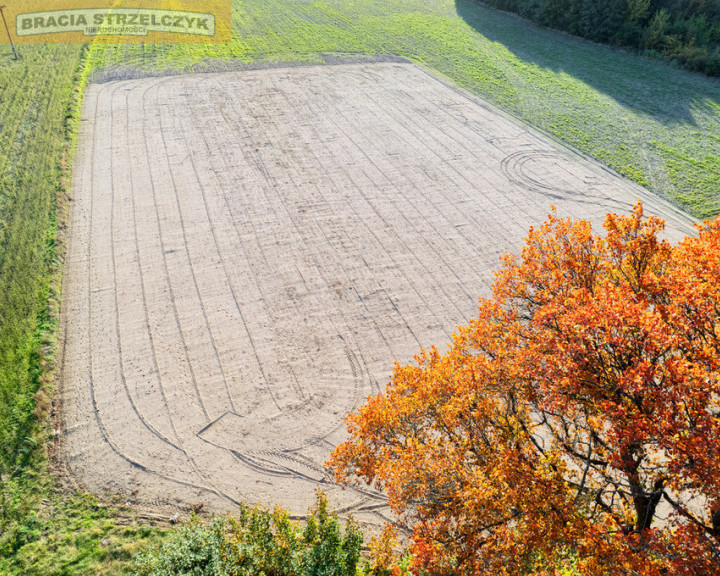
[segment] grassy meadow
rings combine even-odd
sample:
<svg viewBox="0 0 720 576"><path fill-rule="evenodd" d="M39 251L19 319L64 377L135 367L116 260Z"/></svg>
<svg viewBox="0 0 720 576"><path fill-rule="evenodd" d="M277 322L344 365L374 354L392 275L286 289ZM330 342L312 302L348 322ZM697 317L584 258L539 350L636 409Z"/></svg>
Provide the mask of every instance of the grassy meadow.
<svg viewBox="0 0 720 576"><path fill-rule="evenodd" d="M67 138L66 119L73 96L79 64L80 49L76 47L25 47L21 61L13 61L9 47L0 45L0 478L0 548L6 553L19 545L15 539L17 524L38 506L39 488L45 475L45 461L40 446L44 440L36 425L36 418L45 419L49 413L51 389L48 374L51 368L54 322L49 309L53 284L58 193L61 188Z"/></svg>
<svg viewBox="0 0 720 576"><path fill-rule="evenodd" d="M451 81L559 139L574 146L703 218L720 212L720 82L630 54L548 30L468 0L233 0L232 11L233 42L224 46L118 46L97 44L86 50L74 46L20 47L21 61L14 61L9 46L0 47L0 574L57 575L126 574L131 553L145 541L160 538L163 530L118 522L116 513L99 505L95 500L58 489L50 473L47 452L52 431L52 374L62 250L56 250L63 219L62 200L68 179L80 96L85 78L106 79L130 75L222 70L262 62L321 62L326 56L399 55L448 77Z"/></svg>
<svg viewBox="0 0 720 576"><path fill-rule="evenodd" d="M25 49L25 57L18 63L7 57L0 57L0 186L0 423L0 473L8 475L18 463L16 459L28 453L29 436L28 411L37 385L38 355L38 325L48 296L51 250L56 219L57 192L60 186L66 137L65 120L74 88L79 48L54 47Z"/></svg>

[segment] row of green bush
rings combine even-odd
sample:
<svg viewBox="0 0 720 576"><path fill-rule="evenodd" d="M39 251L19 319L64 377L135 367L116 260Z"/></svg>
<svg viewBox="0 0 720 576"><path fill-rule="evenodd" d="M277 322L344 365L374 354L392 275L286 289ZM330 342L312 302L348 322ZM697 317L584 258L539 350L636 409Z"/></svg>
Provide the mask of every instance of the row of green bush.
<svg viewBox="0 0 720 576"><path fill-rule="evenodd" d="M133 576L390 576L393 572L399 576L408 570L395 561L393 550L395 539L394 529L387 529L370 543L370 557L361 563L363 536L358 526L349 520L343 530L337 517L329 511L327 498L319 491L316 505L302 525L292 521L285 510L278 508L271 512L257 508L242 506L238 516L216 517L211 522L204 522L195 517L182 525L162 544L149 547L135 556Z"/></svg>
<svg viewBox="0 0 720 576"><path fill-rule="evenodd" d="M485 0L489 4L504 10L511 11L540 24L599 42L634 48L649 54L661 55L691 70L714 76L720 76L720 0L695 0L691 1L669 0Z"/></svg>

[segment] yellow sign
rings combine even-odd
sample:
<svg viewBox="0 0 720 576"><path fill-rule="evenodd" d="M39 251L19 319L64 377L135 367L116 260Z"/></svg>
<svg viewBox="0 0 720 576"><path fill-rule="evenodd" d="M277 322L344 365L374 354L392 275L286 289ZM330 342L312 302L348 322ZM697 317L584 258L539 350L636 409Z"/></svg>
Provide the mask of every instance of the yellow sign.
<svg viewBox="0 0 720 576"><path fill-rule="evenodd" d="M229 43L231 38L230 0L31 0L6 0L4 11L9 30L9 35L16 44L80 44L94 42L125 44L179 44L184 43L212 44ZM0 31L0 42L9 43L10 39Z"/></svg>

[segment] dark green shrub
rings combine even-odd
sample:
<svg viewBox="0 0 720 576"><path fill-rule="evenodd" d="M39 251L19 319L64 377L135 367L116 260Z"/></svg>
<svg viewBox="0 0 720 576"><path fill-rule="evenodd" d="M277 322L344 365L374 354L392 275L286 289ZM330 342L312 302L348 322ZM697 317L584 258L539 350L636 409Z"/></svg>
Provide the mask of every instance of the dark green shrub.
<svg viewBox="0 0 720 576"><path fill-rule="evenodd" d="M170 539L158 548L151 548L138 554L135 560L135 573L139 576L216 576L231 574L224 569L223 551L227 528L226 520L218 519L207 525L194 517L177 529Z"/></svg>

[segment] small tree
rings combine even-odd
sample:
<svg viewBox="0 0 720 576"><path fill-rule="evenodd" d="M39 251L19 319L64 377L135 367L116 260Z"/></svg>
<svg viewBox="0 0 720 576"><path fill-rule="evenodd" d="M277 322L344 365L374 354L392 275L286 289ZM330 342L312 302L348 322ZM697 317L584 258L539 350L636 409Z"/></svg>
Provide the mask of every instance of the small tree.
<svg viewBox="0 0 720 576"><path fill-rule="evenodd" d="M593 235L589 222L560 219L554 212L539 230L531 229L520 258L505 256L489 300L481 300L478 317L459 330L446 354L421 351L416 365L396 366L390 386L347 420L351 437L334 452L330 464L339 480L359 479L387 490L391 506L414 527L414 570L442 574L558 574L562 565L579 574L720 575L720 218L699 228L698 238L689 238L674 248L657 237L664 225L658 218L645 219L639 203L630 216L607 215L605 237Z"/></svg>
<svg viewBox="0 0 720 576"><path fill-rule="evenodd" d="M645 30L643 43L645 48L650 49L660 50L664 41L666 41L666 37L665 32L670 19L670 15L667 9L663 8L655 13Z"/></svg>
<svg viewBox="0 0 720 576"><path fill-rule="evenodd" d="M627 0L625 15L625 20L628 22L637 22L648 18L650 7L650 0Z"/></svg>

